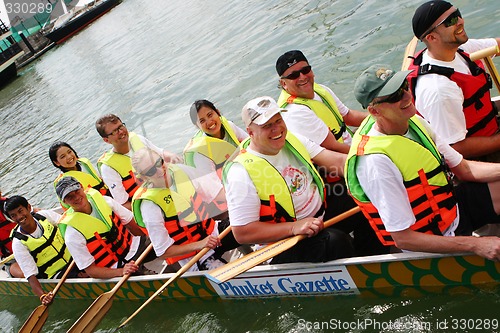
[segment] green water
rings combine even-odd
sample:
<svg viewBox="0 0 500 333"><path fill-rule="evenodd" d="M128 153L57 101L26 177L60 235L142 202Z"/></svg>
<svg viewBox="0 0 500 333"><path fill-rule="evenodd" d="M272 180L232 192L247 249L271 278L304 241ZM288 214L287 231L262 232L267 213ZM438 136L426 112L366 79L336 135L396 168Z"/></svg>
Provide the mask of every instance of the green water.
<svg viewBox="0 0 500 333"><path fill-rule="evenodd" d="M278 96L277 81L274 65L278 56L289 49L302 49L313 67L317 82L329 85L347 106L360 109L352 93L355 78L372 63L384 63L400 69L404 47L412 37L410 21L414 11L421 1L389 1L377 0L355 1L259 1L255 0L243 1L156 1L125 0L119 6L64 44L53 49L21 72L21 77L0 91L1 138L0 161L0 188L4 195L23 194L35 205L48 208L57 206L51 182L58 173L48 160L48 148L54 140L68 141L81 155L94 161L110 146L103 143L94 128L94 121L104 113L117 113L130 129L143 134L159 146L179 153L195 130L187 115L193 100L204 98L213 101L226 117L242 125L239 113L246 101L260 95ZM313 300L268 300L256 302L228 302L184 304L156 302L144 310L123 332L412 332L500 332L500 329L485 328L486 321L498 318L499 290L469 295L442 295L408 299L403 298L369 299L345 298ZM470 1L454 1L464 16L468 35L474 37L498 37L500 6L497 0ZM0 332L16 332L38 303L37 299L0 296ZM45 332L65 332L91 302L57 301L51 308ZM137 302L115 303L98 332L110 332L141 304ZM452 320L469 320L472 326L452 326ZM383 326L362 326L368 320ZM390 321L408 325L387 327Z"/></svg>

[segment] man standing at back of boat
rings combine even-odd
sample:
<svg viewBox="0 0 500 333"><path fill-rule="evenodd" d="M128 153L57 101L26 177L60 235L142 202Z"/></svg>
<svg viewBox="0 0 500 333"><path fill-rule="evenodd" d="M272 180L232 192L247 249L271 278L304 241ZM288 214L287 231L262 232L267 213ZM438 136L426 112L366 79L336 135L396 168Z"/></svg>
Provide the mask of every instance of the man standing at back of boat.
<svg viewBox="0 0 500 333"><path fill-rule="evenodd" d="M434 130L449 144L466 158L477 158L500 152L500 135L498 131L497 116L498 112L490 99L491 80L485 72L481 61L472 62L468 56L472 52L500 44L500 38L480 39L469 39L464 29L464 20L458 8L448 2L439 0L423 3L414 13L412 24L415 36L428 47L416 56L410 69L415 69L409 77L417 111L432 125ZM491 156L488 160L499 161L500 156Z"/></svg>
<svg viewBox="0 0 500 333"><path fill-rule="evenodd" d="M326 149L346 154L349 150L351 139L350 129L346 126L358 126L367 115L367 113L350 109L341 102L331 89L314 81L314 73L310 64L302 52L297 49L283 53L276 61L276 71L279 76L279 85L282 89L278 101L278 105L288 110L282 116L286 123L287 128L293 133L302 135L312 141ZM361 213L358 213L335 225L335 227L347 233L353 232L355 249L358 256L382 254L387 250L380 243ZM357 206L347 192L344 179L335 175L330 175L319 168L320 173L325 181L327 206L325 216L325 220Z"/></svg>
<svg viewBox="0 0 500 333"><path fill-rule="evenodd" d="M128 131L125 125L117 115L109 114L101 117L97 120L95 125L97 131L102 138L104 142L111 144L113 148L101 156L98 161L98 167L104 182L108 187L111 193L112 197L128 209L131 210L131 202L133 195L142 182L135 177L130 159L133 152L145 146L150 148L157 152L168 162L176 163L182 160L179 156L157 147L144 137L135 133Z"/></svg>
<svg viewBox="0 0 500 333"><path fill-rule="evenodd" d="M356 81L354 91L356 98L370 114L355 133L345 169L345 175L350 193L356 201L383 243L388 246L395 245L402 250L447 253L473 252L491 260L500 260L500 237L476 237L460 235L471 235L472 231L488 223L500 223L500 164L466 160L431 130L431 126L416 113L406 79L410 71L394 72L385 65L374 65L367 69ZM462 182L454 189L448 167Z"/></svg>

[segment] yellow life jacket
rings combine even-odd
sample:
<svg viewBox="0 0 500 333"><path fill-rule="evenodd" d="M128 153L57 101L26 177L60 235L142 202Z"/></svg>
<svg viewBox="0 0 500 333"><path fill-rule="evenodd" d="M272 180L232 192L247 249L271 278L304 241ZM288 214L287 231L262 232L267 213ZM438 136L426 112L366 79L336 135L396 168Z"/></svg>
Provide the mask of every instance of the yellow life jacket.
<svg viewBox="0 0 500 333"><path fill-rule="evenodd" d="M385 228L377 209L363 191L356 174L357 161L359 156L371 154L383 154L390 158L402 174L403 180L416 221L410 228L420 232L442 235L444 231L448 229L457 216L457 205L447 173L444 160L426 129L416 117L412 117L409 121L409 130L419 141L415 141L400 135L369 136L368 134L375 122L372 116L368 116L363 122L353 138L353 142L347 160L345 170L345 177L349 192L359 206L384 245L394 245L394 241Z"/></svg>
<svg viewBox="0 0 500 333"><path fill-rule="evenodd" d="M260 221L277 223L294 221L296 217L291 191L285 180L277 170L266 160L253 154L249 153L246 149L250 143L249 137L240 144L240 152L232 162L226 163L223 173L223 178L225 182L227 172L234 163L239 163L246 169L257 190L261 202L260 213ZM324 184L318 172L314 166L306 149L302 143L292 134L288 131L284 148L290 150L293 154L307 169L312 174L314 183L316 184L322 200L324 203Z"/></svg>
<svg viewBox="0 0 500 333"><path fill-rule="evenodd" d="M315 83L314 86L314 91L321 97L322 102L316 100L298 97L291 95L283 89L282 90L277 102L281 108L285 108L289 104L297 104L304 105L311 109L328 127L339 143L343 141L342 135L347 129L346 125L334 99L329 92L320 85Z"/></svg>
<svg viewBox="0 0 500 333"><path fill-rule="evenodd" d="M195 153L198 153L213 161L219 178L221 178L222 168L227 159L233 154L240 142L232 128L224 117L220 115L221 124L230 141L228 141L209 136L200 130L193 136L184 149L184 158L185 164L196 168L197 167L194 161Z"/></svg>
<svg viewBox="0 0 500 333"><path fill-rule="evenodd" d="M46 279L51 278L68 264L71 258L71 256L64 242L64 240L58 228L54 226L42 215L34 213L33 217L37 219L43 231L42 237L38 238L32 237L20 232L18 226L12 230L12 237L18 238L28 249L38 268L38 273L36 277L40 279L42 278Z"/></svg>
<svg viewBox="0 0 500 333"><path fill-rule="evenodd" d="M172 190L168 188L147 188L141 187L136 193L132 201L132 208L136 222L141 226L145 226L140 207L143 200L148 200L153 202L162 209L166 229L170 237L174 240L174 244L179 245L191 243L203 239L212 233L216 224L208 209L208 205L201 198L197 193L191 181L185 172L180 168L175 165L170 165L169 170L176 188ZM196 254L197 250L193 252L172 258L167 258L167 263L172 264L182 259L188 258Z"/></svg>
<svg viewBox="0 0 500 333"><path fill-rule="evenodd" d="M111 267L116 263L121 264L129 251L133 236L121 222L120 217L114 213L101 194L97 191L93 189L87 189L87 199L91 202L93 209L96 209L99 219L85 213L75 212L72 207L65 212L59 224L59 227L64 237L68 225L80 232L85 238L87 242L87 247L92 256L94 257L96 266L101 267Z"/></svg>
<svg viewBox="0 0 500 333"><path fill-rule="evenodd" d="M134 172L130 156L117 153L111 150L103 154L98 161L98 168L102 173L101 168L102 164L108 165L120 174L122 181L124 187L129 196L129 201L131 201L134 194L142 182L141 180L136 178ZM132 152L137 151L145 146L137 135L133 132L129 132L129 136L130 148Z"/></svg>

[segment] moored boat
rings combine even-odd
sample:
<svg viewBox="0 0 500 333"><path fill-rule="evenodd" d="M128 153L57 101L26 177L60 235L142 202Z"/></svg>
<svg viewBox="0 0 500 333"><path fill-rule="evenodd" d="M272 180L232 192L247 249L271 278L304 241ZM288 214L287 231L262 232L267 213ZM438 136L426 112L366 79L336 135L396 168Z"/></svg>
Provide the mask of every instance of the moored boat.
<svg viewBox="0 0 500 333"><path fill-rule="evenodd" d="M45 36L46 37L57 44L62 43L75 34L119 4L120 0L97 0L93 1L83 1L84 5L80 6L77 4L72 10L67 12L55 21L52 28Z"/></svg>
<svg viewBox="0 0 500 333"><path fill-rule="evenodd" d="M22 56L24 52L15 40L13 39L11 30L0 19L0 87L4 85L17 76L16 60Z"/></svg>
<svg viewBox="0 0 500 333"><path fill-rule="evenodd" d="M239 276L219 285L206 278L203 272L187 272L166 289L158 298L166 301L253 299L276 297L308 297L331 296L380 297L394 296L417 297L427 294L450 294L464 292L475 292L481 289L497 288L500 282L500 263L491 261L472 254L449 255L414 252L342 259L324 263L302 263L258 266ZM170 278L173 274L160 274L131 277L115 295L115 301L146 300ZM67 279L56 296L62 299L94 299L113 288L119 279L104 280L103 279ZM12 296L34 296L26 279L2 278L0 282L0 294ZM40 280L46 290L53 288L59 280Z"/></svg>

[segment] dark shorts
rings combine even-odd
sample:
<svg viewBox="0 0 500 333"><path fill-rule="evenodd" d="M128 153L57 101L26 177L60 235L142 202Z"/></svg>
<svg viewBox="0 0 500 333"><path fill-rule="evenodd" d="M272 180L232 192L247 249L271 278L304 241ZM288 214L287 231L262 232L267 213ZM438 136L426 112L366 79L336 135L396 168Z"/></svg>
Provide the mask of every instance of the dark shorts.
<svg viewBox="0 0 500 333"><path fill-rule="evenodd" d="M487 183L464 182L457 185L454 189L458 204L459 207L460 219L459 225L455 233L457 235L470 235L475 230L487 224L496 223L500 223L500 217L495 213L488 185Z"/></svg>

